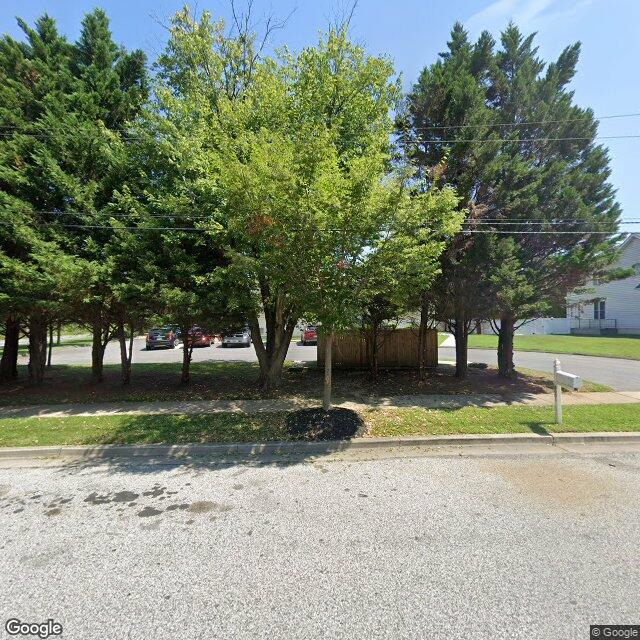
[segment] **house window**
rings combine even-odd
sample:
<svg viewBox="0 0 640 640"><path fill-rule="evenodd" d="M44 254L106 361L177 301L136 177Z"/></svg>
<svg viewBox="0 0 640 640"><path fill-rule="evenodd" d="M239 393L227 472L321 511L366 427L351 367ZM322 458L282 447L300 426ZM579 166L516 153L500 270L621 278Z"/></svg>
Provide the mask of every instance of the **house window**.
<svg viewBox="0 0 640 640"><path fill-rule="evenodd" d="M640 263L636 263L631 267L634 269L635 273L636 276L640 276Z"/></svg>
<svg viewBox="0 0 640 640"><path fill-rule="evenodd" d="M605 300L602 300L594 302L594 320L604 320L606 317L606 311Z"/></svg>

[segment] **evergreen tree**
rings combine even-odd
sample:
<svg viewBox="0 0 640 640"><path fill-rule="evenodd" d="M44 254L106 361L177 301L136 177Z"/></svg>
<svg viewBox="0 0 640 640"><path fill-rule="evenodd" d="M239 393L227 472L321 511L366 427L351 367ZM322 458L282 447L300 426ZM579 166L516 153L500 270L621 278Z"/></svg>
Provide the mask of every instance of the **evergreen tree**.
<svg viewBox="0 0 640 640"><path fill-rule="evenodd" d="M38 239L53 244L63 253L73 257L77 264L84 262L90 276L86 280L84 294L73 311L77 317L91 325L94 337L92 367L94 379L101 380L104 348L112 333L113 274L107 270L105 249L112 235L108 206L115 188L125 179L127 138L125 128L138 112L147 92L144 54L138 51L128 54L113 43L105 13L97 9L83 18L80 40L73 46L57 33L54 21L46 16L38 20L34 29L19 21L27 40L22 44L5 35L0 48L0 64L6 108L0 111L0 119L6 133L2 142L2 173L0 177L0 196L8 228L19 222L34 230ZM5 238L3 245L15 253L16 248ZM31 253L35 244L22 247L23 252ZM40 321L50 322L53 318L40 317Z"/></svg>
<svg viewBox="0 0 640 640"><path fill-rule="evenodd" d="M513 23L503 32L499 49L488 32L483 32L475 44L470 43L462 26L455 24L447 50L436 63L425 69L409 96L405 118L400 124L401 139L411 159L427 178L431 169L444 161L443 181L456 187L467 206L470 223L465 226L466 232L494 234L490 251L477 253L462 277L467 278L473 272L491 274L486 295L486 316L496 315L500 319L498 364L501 377L514 377L513 336L517 322L544 313L546 309L564 299L566 293L606 267L614 259L620 210L609 180L610 171L607 151L595 141L598 126L591 110L575 106L569 84L575 74L580 48L578 43L565 48L554 63L547 64L538 57L533 35L525 37Z"/></svg>

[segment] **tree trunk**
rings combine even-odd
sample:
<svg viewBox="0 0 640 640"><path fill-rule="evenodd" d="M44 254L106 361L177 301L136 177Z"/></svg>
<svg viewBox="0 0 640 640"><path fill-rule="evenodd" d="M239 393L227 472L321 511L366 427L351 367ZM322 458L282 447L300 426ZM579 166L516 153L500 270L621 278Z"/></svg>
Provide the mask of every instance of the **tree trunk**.
<svg viewBox="0 0 640 640"><path fill-rule="evenodd" d="M332 355L333 331L331 331L326 334L325 343L324 372L323 399L323 410L328 411L331 407L332 377Z"/></svg>
<svg viewBox="0 0 640 640"><path fill-rule="evenodd" d="M265 306L265 318L267 327L266 346L260 332L258 318L255 314L249 317L249 324L252 338L260 368L259 389L265 393L272 393L280 384L284 362L295 327L298 318L289 317L285 320L281 309L275 307L269 308Z"/></svg>
<svg viewBox="0 0 640 640"><path fill-rule="evenodd" d="M131 326L131 334L129 342L129 348L127 351L127 337L124 322L120 322L118 326L118 338L120 346L121 364L121 378L123 386L129 386L131 379L131 365L133 342L133 329Z"/></svg>
<svg viewBox="0 0 640 640"><path fill-rule="evenodd" d="M17 317L11 316L6 317L5 335L2 356L0 360L0 382L15 380L18 376L17 363L19 347L20 323Z"/></svg>
<svg viewBox="0 0 640 640"><path fill-rule="evenodd" d="M53 343L54 327L52 321L49 325L49 338L48 343L47 364L46 366L49 370L51 368L52 360L52 351Z"/></svg>
<svg viewBox="0 0 640 640"><path fill-rule="evenodd" d="M508 314L503 314L500 319L500 327L498 335L498 361L499 377L507 379L511 379L516 377L517 373L514 366L513 353L515 318Z"/></svg>
<svg viewBox="0 0 640 640"><path fill-rule="evenodd" d="M367 346L367 358L369 361L369 371L371 374L371 379L374 383L378 383L378 374L379 370L378 363L380 351L380 322L372 319L370 328L364 330L364 336Z"/></svg>
<svg viewBox="0 0 640 640"><path fill-rule="evenodd" d="M424 293L421 307L421 311L419 331L419 379L422 383L425 381L427 373L427 339L429 324L428 306L426 296Z"/></svg>
<svg viewBox="0 0 640 640"><path fill-rule="evenodd" d="M190 325L181 327L183 339L183 354L181 376L181 383L185 385L190 384L190 365L192 357L193 348L193 344L189 345L189 333Z"/></svg>
<svg viewBox="0 0 640 640"><path fill-rule="evenodd" d="M36 311L29 318L29 354L28 373L29 383L33 385L41 385L43 381L46 363L47 327L47 322L46 315L40 311Z"/></svg>
<svg viewBox="0 0 640 640"><path fill-rule="evenodd" d="M468 325L463 315L455 319L454 332L455 340L456 362L455 377L463 379L466 378L468 369Z"/></svg>
<svg viewBox="0 0 640 640"><path fill-rule="evenodd" d="M99 383L103 382L103 366L104 354L108 340L108 329L106 330L106 339L104 335L105 333L103 324L99 319L95 319L92 325L92 378L93 382Z"/></svg>
<svg viewBox="0 0 640 640"><path fill-rule="evenodd" d="M56 339L56 345L60 347L61 341L61 331L62 321L58 319L56 330L57 334Z"/></svg>

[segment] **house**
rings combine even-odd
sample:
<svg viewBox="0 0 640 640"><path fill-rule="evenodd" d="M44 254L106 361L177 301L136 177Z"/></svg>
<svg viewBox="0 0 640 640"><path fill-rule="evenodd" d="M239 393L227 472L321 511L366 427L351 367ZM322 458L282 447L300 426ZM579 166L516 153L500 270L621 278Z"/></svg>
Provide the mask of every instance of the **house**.
<svg viewBox="0 0 640 640"><path fill-rule="evenodd" d="M600 284L592 282L583 293L572 292L567 297L567 316L572 334L640 334L640 233L631 233L620 246L620 255L613 267L620 268L632 268L636 272L630 277Z"/></svg>

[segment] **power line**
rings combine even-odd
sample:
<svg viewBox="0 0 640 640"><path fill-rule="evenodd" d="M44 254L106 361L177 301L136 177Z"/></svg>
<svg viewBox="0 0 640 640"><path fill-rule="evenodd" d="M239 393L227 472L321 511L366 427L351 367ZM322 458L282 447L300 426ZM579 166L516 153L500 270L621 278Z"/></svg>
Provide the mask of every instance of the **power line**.
<svg viewBox="0 0 640 640"><path fill-rule="evenodd" d="M483 233L491 235L496 234L510 235L532 234L536 235L550 234L554 235L559 234L571 234L584 236L593 235L603 235L624 236L633 234L633 231L593 231L589 229L585 229L584 231L543 231L539 230L533 231L505 231L501 229L462 229L457 233Z"/></svg>
<svg viewBox="0 0 640 640"><path fill-rule="evenodd" d="M30 214L48 214L58 216L85 216L89 217L102 215L107 217L131 219L138 215L141 222L148 218L176 218L199 219L204 220L212 218L214 214L195 214L171 212L162 214L150 213L140 213L142 214L117 212L113 213L102 213L44 210L33 210L24 212ZM509 221L503 218L486 218L467 218L463 220L463 224L486 225L527 225L531 224L544 225L563 225L592 224L598 221L588 220L590 221L572 219L548 220L537 219ZM618 224L640 224L640 219L633 219L631 220L620 220ZM601 224L612 224L614 223L604 222Z"/></svg>
<svg viewBox="0 0 640 640"><path fill-rule="evenodd" d="M102 216L118 218L130 218L139 214L117 212L116 213L82 212L43 210L31 210L23 213L40 214L46 214L60 216ZM212 217L211 215L192 214L184 213L172 213L161 214L149 213L140 214L140 219L149 218L165 218L169 217L197 219L208 219Z"/></svg>
<svg viewBox="0 0 640 640"><path fill-rule="evenodd" d="M479 218L465 218L463 222L490 223L516 224L523 223L521 224L536 223L573 223L571 224L580 223L585 223L588 222L574 219L552 219L548 220L544 219L521 219L516 222L511 222L503 218L495 218L481 217ZM636 220L620 220L619 223L640 223L640 219Z"/></svg>
<svg viewBox="0 0 640 640"><path fill-rule="evenodd" d="M471 233L486 234L504 234L509 235L532 234L537 235L550 234L609 235L623 236L632 234L635 232L623 232L595 230L582 230L578 231L574 230L567 231L559 230L492 230L484 229L480 230L468 229L463 229L457 232L459 234ZM132 227L121 227L105 225L65 224L60 224L49 222L43 222L42 225L67 228L90 229L100 229L116 231L185 231L202 232L207 229L195 227L148 227L144 226ZM11 223L7 221L0 221L1 224L10 225Z"/></svg>
<svg viewBox="0 0 640 640"><path fill-rule="evenodd" d="M589 116L586 113L583 117L560 120L522 121L517 123L491 123L471 124L449 125L437 125L421 127L411 127L412 131L423 130L437 130L458 129L471 128L494 127L512 127L536 125L553 124L576 122L583 120ZM621 114L602 116L593 119L597 121L608 119L623 118L640 117L640 112L635 113Z"/></svg>
<svg viewBox="0 0 640 640"><path fill-rule="evenodd" d="M633 139L640 138L640 134L634 134L632 135L599 136L589 137L591 136L580 137L538 137L514 139L506 138L453 139L427 140L404 141L403 144L407 145L438 144L477 143L494 143L503 142L520 143L542 141L583 141L602 140L625 139Z"/></svg>
<svg viewBox="0 0 640 640"><path fill-rule="evenodd" d="M102 229L116 231L124 230L139 231L196 231L201 232L205 230L204 228L190 227L148 227L144 226L128 227L122 227L106 225L73 224L46 222L41 221L40 224L46 226L52 226L56 228L61 228L96 229ZM13 223L6 221L0 221L1 224L10 225Z"/></svg>
<svg viewBox="0 0 640 640"><path fill-rule="evenodd" d="M563 222L541 221L528 221L524 222L520 221L508 222L509 221L497 222L488 222L478 221L466 222L466 221L462 223L466 225L493 226L525 226L534 225L557 226L574 226L584 224L598 224L598 221L567 221ZM626 224L640 224L640 220L636 221L630 221ZM602 222L602 226L611 225L614 223Z"/></svg>

